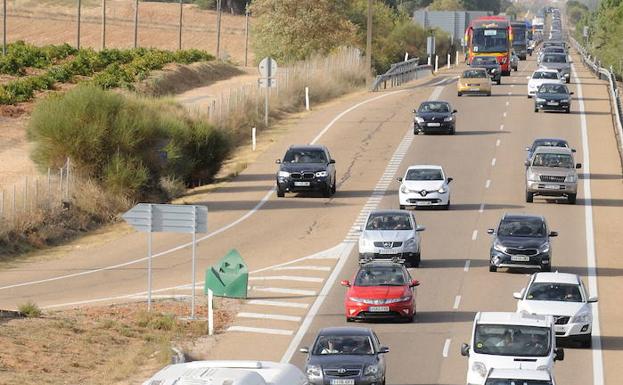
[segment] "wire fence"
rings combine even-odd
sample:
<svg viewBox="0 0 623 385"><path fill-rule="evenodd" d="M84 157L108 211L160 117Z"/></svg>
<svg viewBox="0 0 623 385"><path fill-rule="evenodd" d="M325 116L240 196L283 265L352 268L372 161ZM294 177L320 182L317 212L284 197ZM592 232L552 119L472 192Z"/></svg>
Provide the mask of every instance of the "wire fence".
<svg viewBox="0 0 623 385"><path fill-rule="evenodd" d="M75 180L69 158L62 167L55 169L48 168L46 175L36 176L25 176L23 182L15 183L6 187L0 191L0 224L4 221L9 221L14 220L21 215L27 215L35 211L42 210L48 210L61 205L66 204L72 200L72 193Z"/></svg>

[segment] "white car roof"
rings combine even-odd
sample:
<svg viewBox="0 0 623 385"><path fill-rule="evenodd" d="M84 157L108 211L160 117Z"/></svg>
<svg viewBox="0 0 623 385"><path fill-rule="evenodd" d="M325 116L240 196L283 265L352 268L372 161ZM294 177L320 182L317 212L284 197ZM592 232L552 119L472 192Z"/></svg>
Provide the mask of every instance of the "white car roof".
<svg viewBox="0 0 623 385"><path fill-rule="evenodd" d="M512 325L518 325L542 327L549 327L553 321L552 316L536 315L520 312L478 312L474 320L479 324L489 324Z"/></svg>
<svg viewBox="0 0 623 385"><path fill-rule="evenodd" d="M438 165L412 165L408 167L408 170L413 169L442 169L442 167Z"/></svg>
<svg viewBox="0 0 623 385"><path fill-rule="evenodd" d="M501 379L515 379L530 380L551 381L551 374L546 370L539 370L517 369L492 369L488 377L488 378Z"/></svg>
<svg viewBox="0 0 623 385"><path fill-rule="evenodd" d="M167 366L143 383L143 385L182 385L186 384L199 385L220 385L224 384L235 385L302 385L307 383L307 378L295 365L265 361L195 361L186 363L176 364Z"/></svg>
<svg viewBox="0 0 623 385"><path fill-rule="evenodd" d="M538 283L556 283L575 284L579 284L579 279L578 275L574 274L567 273L549 272L545 272L541 273L536 273L533 282Z"/></svg>

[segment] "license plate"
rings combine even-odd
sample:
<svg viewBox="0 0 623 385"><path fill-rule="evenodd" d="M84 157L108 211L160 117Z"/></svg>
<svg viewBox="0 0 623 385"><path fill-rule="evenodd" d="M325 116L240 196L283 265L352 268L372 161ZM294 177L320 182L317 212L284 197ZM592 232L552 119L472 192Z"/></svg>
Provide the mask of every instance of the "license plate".
<svg viewBox="0 0 623 385"><path fill-rule="evenodd" d="M333 385L353 385L355 384L355 380L353 379L331 379L330 384Z"/></svg>
<svg viewBox="0 0 623 385"><path fill-rule="evenodd" d="M557 185L544 185L544 188L547 189L559 189L559 186Z"/></svg>
<svg viewBox="0 0 623 385"><path fill-rule="evenodd" d="M367 309L371 312L388 312L389 310L389 306L371 306Z"/></svg>
<svg viewBox="0 0 623 385"><path fill-rule="evenodd" d="M560 104L557 102L547 102L547 105L552 106L557 106Z"/></svg>
<svg viewBox="0 0 623 385"><path fill-rule="evenodd" d="M511 260L513 261L526 262L527 262L531 259L527 256L511 256Z"/></svg>
<svg viewBox="0 0 623 385"><path fill-rule="evenodd" d="M310 182L306 182L299 181L295 182L294 181L294 186L305 187L306 187L310 186Z"/></svg>
<svg viewBox="0 0 623 385"><path fill-rule="evenodd" d="M565 328L566 329L564 325L555 325L555 332L566 333L566 332Z"/></svg>
<svg viewBox="0 0 623 385"><path fill-rule="evenodd" d="M472 88L471 87L471 91L480 91L480 89L476 87Z"/></svg>
<svg viewBox="0 0 623 385"><path fill-rule="evenodd" d="M431 202L429 201L416 201L416 205L420 206L424 206L431 205Z"/></svg>
<svg viewBox="0 0 623 385"><path fill-rule="evenodd" d="M395 254L395 252L390 248L388 249L381 249L379 250L379 254Z"/></svg>
<svg viewBox="0 0 623 385"><path fill-rule="evenodd" d="M442 124L438 123L428 123L428 126L431 127L438 127Z"/></svg>

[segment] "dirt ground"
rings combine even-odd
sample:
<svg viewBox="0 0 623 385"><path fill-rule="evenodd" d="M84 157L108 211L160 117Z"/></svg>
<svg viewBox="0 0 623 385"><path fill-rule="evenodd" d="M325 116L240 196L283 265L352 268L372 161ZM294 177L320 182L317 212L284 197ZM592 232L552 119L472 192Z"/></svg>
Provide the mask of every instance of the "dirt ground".
<svg viewBox="0 0 623 385"><path fill-rule="evenodd" d="M61 384L126 385L141 384L145 379L170 362L172 354L171 345L175 346L193 359L201 359L203 352L208 351L218 338L218 334L231 324L238 301L227 299L215 299L215 336L207 336L207 322L203 320L190 321L183 319L189 315L189 301L155 301L152 314L147 314L145 302L48 312L37 318L0 319L0 347L0 383L7 385ZM205 302L199 301L197 314L204 317L207 312Z"/></svg>

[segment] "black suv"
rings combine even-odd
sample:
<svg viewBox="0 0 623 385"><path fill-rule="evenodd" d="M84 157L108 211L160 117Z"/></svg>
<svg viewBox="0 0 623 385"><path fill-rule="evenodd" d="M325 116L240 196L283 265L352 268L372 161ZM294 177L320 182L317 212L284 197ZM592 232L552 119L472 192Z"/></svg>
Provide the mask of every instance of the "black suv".
<svg viewBox="0 0 623 385"><path fill-rule="evenodd" d="M458 111L452 108L448 102L442 101L426 101L421 103L418 109L413 111L414 115L414 136L420 133L439 132L444 132L451 135L455 134L456 126L456 122L455 115Z"/></svg>
<svg viewBox="0 0 623 385"><path fill-rule="evenodd" d="M472 59L470 66L474 68L485 68L492 81L495 81L499 86L501 83L501 79L502 73L501 66L498 62L496 56L477 56Z"/></svg>
<svg viewBox="0 0 623 385"><path fill-rule="evenodd" d="M300 349L300 352L308 354L305 367L306 374L311 385L349 384L366 385L378 385L385 384L386 374L386 365L384 354L389 352L389 348L382 346L376 334L370 328L348 327L331 327L320 330L311 349L305 347Z"/></svg>
<svg viewBox="0 0 623 385"><path fill-rule="evenodd" d="M551 250L550 237L558 236L557 232L549 231L544 217L540 216L517 214L505 214L501 220L497 230L489 229L488 233L495 236L490 251L490 259L489 272L495 272L499 267L514 268L533 268L551 272Z"/></svg>
<svg viewBox="0 0 623 385"><path fill-rule="evenodd" d="M284 197L286 192L309 191L321 191L324 197L328 197L336 192L336 177L335 160L332 159L328 150L325 146L313 145L302 145L298 146L291 146L287 151L283 159L277 159L275 163L280 164L279 170L276 176L277 192L277 197Z"/></svg>

